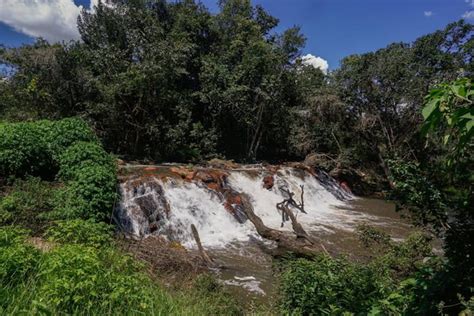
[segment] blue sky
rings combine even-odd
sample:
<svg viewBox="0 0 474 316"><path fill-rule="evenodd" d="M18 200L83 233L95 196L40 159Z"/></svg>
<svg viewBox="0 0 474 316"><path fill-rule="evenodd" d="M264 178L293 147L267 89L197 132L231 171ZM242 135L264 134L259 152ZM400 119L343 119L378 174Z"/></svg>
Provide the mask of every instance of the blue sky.
<svg viewBox="0 0 474 316"><path fill-rule="evenodd" d="M300 25L308 40L304 52L321 57L328 61L331 69L336 68L342 58L350 54L367 52L384 47L391 42L411 41L422 35L442 28L449 23L457 20L465 15L471 23L474 22L474 0L284 0L253 0L253 4L260 4L272 14L280 19L279 32L294 25ZM77 37L77 31L70 21L74 21L74 5L71 0L39 0L39 2L50 3L57 2L60 9L44 11L53 12L49 21L43 14L43 20L38 20L34 17L41 8L29 8L28 0L0 0L6 3L6 8L2 9L5 4L0 4L0 42L8 46L13 46L32 42L33 37L24 34L42 34L41 32L54 32L50 35L52 40L67 37ZM203 0L202 2L214 13L217 9L216 0ZM90 0L74 0L75 5L90 6ZM57 16L62 14L67 17Z"/></svg>

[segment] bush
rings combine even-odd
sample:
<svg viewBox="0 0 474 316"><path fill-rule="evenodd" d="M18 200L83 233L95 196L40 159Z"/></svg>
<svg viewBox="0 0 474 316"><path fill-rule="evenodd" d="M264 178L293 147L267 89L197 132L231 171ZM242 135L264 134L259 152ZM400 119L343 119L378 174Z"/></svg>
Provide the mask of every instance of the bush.
<svg viewBox="0 0 474 316"><path fill-rule="evenodd" d="M50 184L47 183L38 178L31 177L25 180L17 179L13 184L8 195L0 199L0 225L13 224L17 224L35 230L40 230L43 223L42 222L39 215L52 209L52 204L53 190Z"/></svg>
<svg viewBox="0 0 474 316"><path fill-rule="evenodd" d="M46 120L35 122L29 124L37 124L40 136L46 145L46 149L49 155L56 161L61 154L70 146L77 142L86 142L99 143L99 141L95 134L86 122L79 118L67 118L57 121L50 121Z"/></svg>
<svg viewBox="0 0 474 316"><path fill-rule="evenodd" d="M17 123L8 123L0 124L0 175L15 175L19 176L28 175L48 175L57 173L58 164L57 160L60 154L69 146L78 141L94 142L98 142L97 138L87 124L79 118L69 118L54 122L45 120L35 122Z"/></svg>
<svg viewBox="0 0 474 316"><path fill-rule="evenodd" d="M116 171L112 158L102 148L93 132L84 121L76 118L70 118L55 122L47 121L42 121L27 123L5 124L0 125L0 136L4 136L0 142L0 174L20 176L36 174L48 179L53 179L58 171L57 178L66 181L66 186L55 192L53 211L43 217L51 219L92 218L98 220L108 218L116 198ZM0 220L4 222L11 221L11 216L4 210L0 210ZM6 200L6 204L12 201Z"/></svg>
<svg viewBox="0 0 474 316"><path fill-rule="evenodd" d="M36 175L42 172L47 173L51 171L52 165L52 161L46 149L46 145L38 132L37 123L25 123L7 124L0 124L0 176L15 175L22 175L29 174Z"/></svg>
<svg viewBox="0 0 474 316"><path fill-rule="evenodd" d="M282 263L282 268L280 292L280 308L283 313L300 315L321 314L336 314L351 313L365 315L371 311L371 315L402 314L405 311L414 309L422 296L422 291L429 284L428 280L433 277L435 269L439 269L437 260L433 258L432 248L430 244L431 238L422 233L414 233L406 238L403 242L398 243L391 241L387 235L369 226L360 226L358 230L362 241L372 250L377 244L377 257L367 264L352 263L344 258L332 258L328 256L320 255L313 260L301 259L288 259Z"/></svg>
<svg viewBox="0 0 474 316"><path fill-rule="evenodd" d="M301 259L291 260L284 263L284 269L281 276L280 296L281 294L280 308L283 313L297 315L342 314L346 312L358 314L366 314L372 305L387 294L393 286L389 279L384 278L367 267L351 263L344 258L334 259L328 256L320 255L313 260Z"/></svg>
<svg viewBox="0 0 474 316"><path fill-rule="evenodd" d="M111 157L99 144L90 142L77 142L69 147L59 155L59 169L58 178L62 180L72 180L77 178L82 169L93 166L100 166L101 168L108 169L112 176L115 172L115 168L114 163Z"/></svg>
<svg viewBox="0 0 474 316"><path fill-rule="evenodd" d="M0 227L0 295L0 306L2 301L1 298L5 296L6 294L2 292L27 278L36 268L39 257L39 252L30 245L26 243L27 231L25 230L12 227Z"/></svg>
<svg viewBox="0 0 474 316"><path fill-rule="evenodd" d="M392 176L392 180L395 186L394 190L391 194L393 198L400 201L403 206L409 205L410 210L417 224L427 225L431 224L436 228L440 228L439 224L446 221L446 208L443 202L441 193L430 181L422 171L418 164L397 160L389 160L388 162Z"/></svg>
<svg viewBox="0 0 474 316"><path fill-rule="evenodd" d="M62 221L57 222L56 225L51 227L47 230L46 235L50 241L62 243L79 244L98 248L102 246L110 245L112 241L112 226L104 223L96 222L92 220L74 219L76 220Z"/></svg>
<svg viewBox="0 0 474 316"><path fill-rule="evenodd" d="M424 260L433 257L432 247L430 243L432 239L431 237L421 232L415 232L408 236L404 241L399 243L391 242L387 244L382 254L375 258L370 264L374 270L383 271L390 274L393 279L400 280L409 277L421 269L424 265Z"/></svg>
<svg viewBox="0 0 474 316"><path fill-rule="evenodd" d="M88 314L94 311L111 311L118 307L129 313L135 313L146 310L151 304L152 292L150 280L144 275L138 272L140 267L129 257L109 248L105 248L101 250L80 245L66 245L57 248L50 252L40 264L40 271L38 276L40 284L37 301L56 311L60 311L64 313L72 313L80 311L81 314Z"/></svg>
<svg viewBox="0 0 474 316"><path fill-rule="evenodd" d="M56 219L68 219L81 218L86 219L91 218L99 221L104 220L109 218L117 195L116 190L116 173L107 168L99 165L90 165L83 168L74 173L74 179L68 182L66 187L58 191L55 200L56 207L50 217Z"/></svg>

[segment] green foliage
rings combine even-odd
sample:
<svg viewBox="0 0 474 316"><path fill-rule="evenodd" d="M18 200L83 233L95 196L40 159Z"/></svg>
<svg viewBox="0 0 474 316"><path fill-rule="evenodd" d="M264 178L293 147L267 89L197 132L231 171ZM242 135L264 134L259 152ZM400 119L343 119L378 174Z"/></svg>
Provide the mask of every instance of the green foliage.
<svg viewBox="0 0 474 316"><path fill-rule="evenodd" d="M0 126L0 175L4 176L12 174L12 175L37 174L41 172L50 172L49 168L52 164L51 158L46 149L46 145L38 132L38 123L19 123L15 124L3 123Z"/></svg>
<svg viewBox="0 0 474 316"><path fill-rule="evenodd" d="M25 243L25 232L10 228L1 228L0 233L0 310L3 314L33 313L60 314L86 314L101 315L122 314L133 315L138 314L177 315L240 315L241 311L235 301L222 290L222 286L210 277L202 277L192 289L181 291L172 296L166 292L143 272L144 268L130 257L101 242L100 248L82 245L84 239L62 238L61 242L72 242L77 244L56 245L51 251L41 254L35 249ZM96 238L88 238L87 243L91 245L97 242ZM89 222L86 226L91 227Z"/></svg>
<svg viewBox="0 0 474 316"><path fill-rule="evenodd" d="M399 157L404 160L429 160L432 156L439 155L439 145L435 143L425 149L422 140L419 136L422 118L421 112L424 102L423 98L428 92L429 87L434 84L455 79L462 68L467 76L472 75L472 61L473 25L462 20L448 25L444 29L421 37L412 43L394 43L380 50L365 54L348 56L342 60L340 69L335 72L335 83L338 94L345 106L346 114L349 118L348 127L348 142L342 147L355 147L354 153L362 165L381 166L377 172L384 172L387 180L390 176L384 160L390 157Z"/></svg>
<svg viewBox="0 0 474 316"><path fill-rule="evenodd" d="M243 311L238 302L225 290L223 286L216 278L216 277L210 274L200 274L194 282L193 286L190 291L184 292L185 296L182 298L188 300L188 304L190 303L212 315L242 315Z"/></svg>
<svg viewBox="0 0 474 316"><path fill-rule="evenodd" d="M5 175L17 175L40 174L45 178L51 178L59 170L57 177L65 182L66 186L56 190L54 194L52 209L47 210L41 205L32 205L37 208L35 212L53 211L43 218L63 219L68 218L93 218L97 220L103 220L109 216L116 197L116 172L112 157L105 152L98 143L95 135L85 122L79 119L72 118L54 122L50 121L41 121L28 123L4 124L0 125L0 132L7 136L0 144L0 161L5 163L4 167L0 172L5 172ZM16 203L15 196L5 197L4 207L0 207L1 211L1 217L6 221L10 216L6 215L5 207L17 207L22 203ZM16 157L13 153L18 146L24 152ZM25 133L35 138L31 140L27 137L22 144L22 137ZM39 190L32 191L34 199ZM33 211L30 205L28 210ZM17 205L7 206L12 203ZM21 197L24 193L18 193Z"/></svg>
<svg viewBox="0 0 474 316"><path fill-rule="evenodd" d="M104 223L96 222L94 220L72 219L74 220L63 221L59 221L53 226L48 229L45 235L50 241L65 244L79 244L97 248L104 246L110 245L112 241L112 227Z"/></svg>
<svg viewBox="0 0 474 316"><path fill-rule="evenodd" d="M115 167L113 159L99 144L90 142L76 142L60 154L58 159L59 163L59 167L58 178L64 181L77 179L82 170L91 167L99 167L105 171L109 171L110 175L114 173Z"/></svg>
<svg viewBox="0 0 474 316"><path fill-rule="evenodd" d="M22 229L6 226L8 227L0 227L0 306L2 306L7 293L5 288L14 286L30 276L35 271L39 258L40 258L39 253L36 249L26 243L28 232Z"/></svg>
<svg viewBox="0 0 474 316"><path fill-rule="evenodd" d="M439 269L437 260L425 260L433 256L430 240L427 236L421 233L414 233L402 242L398 243L391 241L388 236L369 226L363 226L358 229L362 242L372 250L375 242L380 247L375 257L368 263L364 264L351 262L344 258L334 258L324 255L318 256L312 260L304 259L291 259L283 262L282 267L280 293L280 311L286 314L303 315L341 315L351 313L357 315L372 315L403 314L409 311L425 311L430 310L426 305L422 308L418 305L422 300L423 294L434 274L434 269Z"/></svg>
<svg viewBox="0 0 474 316"><path fill-rule="evenodd" d="M384 297L393 285L370 268L352 263L343 258L335 259L322 255L313 260L301 259L292 260L286 263L281 278L281 286L280 291L282 312L294 315L317 315L321 314L340 315L344 313L366 314L374 302Z"/></svg>
<svg viewBox="0 0 474 316"><path fill-rule="evenodd" d="M38 301L55 310L60 310L67 313L71 313L79 310L84 313L88 311L104 309L122 305L128 306L136 312L146 309L151 299L150 288L150 283L143 274L138 273L138 268L131 258L122 255L112 250L107 249L99 251L94 249L78 245L66 245L50 251L41 263L39 275L40 284Z"/></svg>
<svg viewBox="0 0 474 316"><path fill-rule="evenodd" d="M15 180L13 184L9 189L9 194L3 197L0 197L0 225L15 224L35 230L41 229L43 222L39 215L42 213L50 211L53 206L53 188L49 183L45 182L38 178L31 177L24 180L19 179Z"/></svg>
<svg viewBox="0 0 474 316"><path fill-rule="evenodd" d="M22 176L26 174L33 175L42 175L55 174L58 167L58 155L64 151L67 147L78 141L84 141L97 142L96 136L85 122L79 119L74 118L70 118L54 122L45 120L25 123L4 123L0 124L0 175L17 175Z"/></svg>
<svg viewBox="0 0 474 316"><path fill-rule="evenodd" d="M116 182L115 173L108 168L98 165L90 165L79 170L75 174L75 179L67 182L67 187L56 191L55 202L55 207L49 218L63 219L84 218L84 219L91 218L98 220L104 220L110 217L114 203L117 197L116 190Z"/></svg>
<svg viewBox="0 0 474 316"><path fill-rule="evenodd" d="M443 224L446 220L446 211L441 192L429 179L427 175L422 170L419 165L413 162L400 160L389 160L388 163L391 173L391 178L394 185L394 189L391 194L393 198L398 199L409 205L411 212L418 224L428 225L429 224L434 225L434 227L440 229Z"/></svg>
<svg viewBox="0 0 474 316"><path fill-rule="evenodd" d="M396 280L400 280L408 277L420 270L424 265L424 260L433 257L432 247L430 243L431 239L428 235L418 232L410 235L402 243L395 243L393 242L387 245L384 253L374 259L371 263L374 270L382 271L380 273L389 273L390 277Z"/></svg>
<svg viewBox="0 0 474 316"><path fill-rule="evenodd" d="M366 224L362 224L356 227L356 231L358 235L359 239L365 247L369 247L375 244L382 246L387 246L391 244L391 240L390 236L386 233Z"/></svg>
<svg viewBox="0 0 474 316"><path fill-rule="evenodd" d="M444 145L452 144L451 154L458 159L469 151L465 146L473 146L469 143L474 134L474 89L471 80L467 78L462 78L449 83L439 85L432 89L429 94L425 97L425 106L422 112L425 122L424 129L425 133L438 129L440 126L445 125L446 129L444 133L443 141ZM449 159L448 163L453 163Z"/></svg>

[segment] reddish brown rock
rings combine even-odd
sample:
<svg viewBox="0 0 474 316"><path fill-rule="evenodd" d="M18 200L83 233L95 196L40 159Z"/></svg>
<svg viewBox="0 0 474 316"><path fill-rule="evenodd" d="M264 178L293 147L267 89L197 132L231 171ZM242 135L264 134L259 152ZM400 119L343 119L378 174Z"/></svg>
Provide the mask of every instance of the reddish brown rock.
<svg viewBox="0 0 474 316"><path fill-rule="evenodd" d="M343 181L339 183L341 184L340 185L343 190L349 193L352 193L352 191L349 186L347 182Z"/></svg>
<svg viewBox="0 0 474 316"><path fill-rule="evenodd" d="M207 183L207 187L212 190L217 191L219 191L220 187L218 183L212 182L214 183Z"/></svg>
<svg viewBox="0 0 474 316"><path fill-rule="evenodd" d="M159 169L156 167L147 167L142 170L146 171L156 171Z"/></svg>
<svg viewBox="0 0 474 316"><path fill-rule="evenodd" d="M241 205L242 203L242 199L240 195L228 195L227 200L228 203L232 205L234 204Z"/></svg>
<svg viewBox="0 0 474 316"><path fill-rule="evenodd" d="M268 190L271 190L273 188L274 184L274 179L273 175L268 175L263 178L263 187Z"/></svg>
<svg viewBox="0 0 474 316"><path fill-rule="evenodd" d="M178 175L183 179L190 181L194 178L195 173L196 172L191 169L189 169L185 167L172 167L169 169L171 173Z"/></svg>

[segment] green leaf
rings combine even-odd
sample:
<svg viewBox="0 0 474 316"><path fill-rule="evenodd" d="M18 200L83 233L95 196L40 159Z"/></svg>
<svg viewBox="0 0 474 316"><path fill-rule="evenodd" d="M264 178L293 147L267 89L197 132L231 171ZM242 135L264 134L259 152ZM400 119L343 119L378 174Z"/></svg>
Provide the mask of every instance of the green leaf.
<svg viewBox="0 0 474 316"><path fill-rule="evenodd" d="M439 99L432 99L431 101L427 103L427 105L423 108L422 113L423 116L425 120L429 118L433 112L437 109L439 103Z"/></svg>

